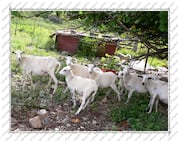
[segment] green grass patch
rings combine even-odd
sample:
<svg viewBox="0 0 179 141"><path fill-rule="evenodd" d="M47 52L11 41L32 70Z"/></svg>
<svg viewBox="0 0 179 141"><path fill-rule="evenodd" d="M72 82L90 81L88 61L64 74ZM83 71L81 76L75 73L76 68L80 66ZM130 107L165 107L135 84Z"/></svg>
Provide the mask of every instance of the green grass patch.
<svg viewBox="0 0 179 141"><path fill-rule="evenodd" d="M166 116L159 112L157 113L155 112L155 108L153 107L154 108L152 113L151 114L147 114L146 108L147 108L149 100L147 94L140 95L134 94L130 100L129 104L128 105L124 104L120 104L117 106L111 108L111 112L110 114L111 120L117 123L121 123L123 121L128 121L130 125L130 128L134 131L167 131L168 129L168 119Z"/></svg>
<svg viewBox="0 0 179 141"><path fill-rule="evenodd" d="M153 66L156 67L160 66L160 67L164 66L168 66L168 60L167 59L159 60L158 58L154 57L149 57L148 63Z"/></svg>

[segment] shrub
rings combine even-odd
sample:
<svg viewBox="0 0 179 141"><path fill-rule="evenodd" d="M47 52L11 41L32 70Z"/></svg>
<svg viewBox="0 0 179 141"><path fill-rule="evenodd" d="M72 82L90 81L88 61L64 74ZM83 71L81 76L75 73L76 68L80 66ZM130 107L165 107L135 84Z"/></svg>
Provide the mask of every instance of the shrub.
<svg viewBox="0 0 179 141"><path fill-rule="evenodd" d="M103 42L99 40L99 39L87 37L83 37L80 41L78 56L84 56L88 58L91 58L96 56L96 55L100 50L100 49L104 47L105 45L100 42Z"/></svg>

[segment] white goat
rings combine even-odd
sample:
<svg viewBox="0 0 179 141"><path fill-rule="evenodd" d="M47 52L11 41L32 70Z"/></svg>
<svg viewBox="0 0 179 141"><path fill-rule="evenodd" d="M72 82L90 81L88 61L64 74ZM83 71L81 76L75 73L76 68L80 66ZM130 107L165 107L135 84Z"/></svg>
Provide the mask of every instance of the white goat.
<svg viewBox="0 0 179 141"><path fill-rule="evenodd" d="M158 112L158 102L159 100L166 104L168 104L168 82L160 81L161 80L156 80L148 75L144 75L143 78L143 79L142 83L150 94L150 101L148 105L148 108L146 109L149 109L148 113L151 113L153 106L153 105L155 102L156 112Z"/></svg>
<svg viewBox="0 0 179 141"><path fill-rule="evenodd" d="M138 75L139 74L129 72L129 68L130 67L126 66L123 71L123 73L119 73L118 76L120 78L122 78L123 84L125 88L129 91L128 95L128 99L127 99L126 103L128 103L134 91L138 92L139 93L143 93L147 92L146 88L142 85L142 76Z"/></svg>
<svg viewBox="0 0 179 141"><path fill-rule="evenodd" d="M43 56L24 55L21 55L25 52L18 50L14 52L11 52L16 54L16 58L18 62L22 67L23 71L23 76L25 77L29 76L31 81L31 84L34 88L32 77L32 75L41 75L39 76L49 75L50 77L48 84L48 87L51 84L52 78L55 84L55 85L53 93L55 93L58 85L58 81L54 73L54 72L58 65L58 69L60 69L61 64L58 62L56 58L48 56L47 57ZM24 87L24 82L23 85Z"/></svg>
<svg viewBox="0 0 179 141"><path fill-rule="evenodd" d="M79 97L81 101L81 104L79 108L75 114L75 115L79 114L82 109L86 109L85 108L88 104L88 103L93 101L95 96L98 89L98 87L95 81L91 79L85 78L83 78L79 76L75 76L72 71L70 66L66 66L59 72L60 74L65 76L65 81L66 79L67 86L70 90L72 95L73 105L74 108L76 105L76 97ZM78 94L77 96L75 93L76 91ZM83 98L80 98L81 97Z"/></svg>
<svg viewBox="0 0 179 141"><path fill-rule="evenodd" d="M118 56L123 64L124 61L129 61L127 60L131 59L131 55L129 54L125 55L121 53L119 53Z"/></svg>
<svg viewBox="0 0 179 141"><path fill-rule="evenodd" d="M68 56L66 58L66 65L71 67L73 74L78 76L86 78L90 78L90 73L89 75L88 68L87 67L79 64L73 64L72 59L72 57Z"/></svg>
<svg viewBox="0 0 179 141"><path fill-rule="evenodd" d="M119 102L120 100L120 93L117 89L117 87L115 83L117 79L117 75L116 75L112 72L103 72L98 68L96 67L92 64L88 64L88 70L90 74L91 79L94 79L97 83L98 87L102 88L106 88L111 87L117 94Z"/></svg>
<svg viewBox="0 0 179 141"><path fill-rule="evenodd" d="M127 89L125 89L123 77L123 71L119 71L118 74L119 81L119 85L118 89L120 89L120 93L126 93Z"/></svg>

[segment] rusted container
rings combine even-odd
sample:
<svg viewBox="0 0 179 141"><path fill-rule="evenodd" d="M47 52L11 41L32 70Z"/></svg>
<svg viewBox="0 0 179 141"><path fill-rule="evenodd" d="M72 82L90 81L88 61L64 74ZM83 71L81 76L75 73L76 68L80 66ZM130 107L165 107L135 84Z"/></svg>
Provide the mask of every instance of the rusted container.
<svg viewBox="0 0 179 141"><path fill-rule="evenodd" d="M74 31L69 31L69 30L67 31L59 31L49 36L52 37L55 35L56 35L56 39L55 44L56 44L56 48L61 51L66 51L70 53L70 54L74 54L77 53L79 44L80 44L80 38L83 37L95 38L103 41L100 43L99 44L99 48L97 48L97 51L96 56L101 56L99 57L105 56L106 53L110 55L114 55L117 45L117 38L102 37L89 35L87 34L81 34Z"/></svg>
<svg viewBox="0 0 179 141"><path fill-rule="evenodd" d="M70 53L70 54L74 54L78 51L78 47L80 42L79 36L77 34L69 32L58 32L60 33L56 33L56 46L58 50L62 51L66 51Z"/></svg>

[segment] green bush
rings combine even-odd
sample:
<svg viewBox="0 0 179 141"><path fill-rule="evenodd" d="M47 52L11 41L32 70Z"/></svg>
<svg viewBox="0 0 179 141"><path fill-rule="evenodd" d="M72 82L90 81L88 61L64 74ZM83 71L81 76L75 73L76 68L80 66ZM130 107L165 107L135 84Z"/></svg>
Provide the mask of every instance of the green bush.
<svg viewBox="0 0 179 141"><path fill-rule="evenodd" d="M96 55L100 50L102 48L106 45L102 44L101 45L101 41L99 39L87 37L83 37L80 41L79 49L78 54L78 56L81 56L86 57L90 59L93 57L97 56Z"/></svg>

